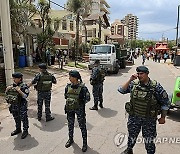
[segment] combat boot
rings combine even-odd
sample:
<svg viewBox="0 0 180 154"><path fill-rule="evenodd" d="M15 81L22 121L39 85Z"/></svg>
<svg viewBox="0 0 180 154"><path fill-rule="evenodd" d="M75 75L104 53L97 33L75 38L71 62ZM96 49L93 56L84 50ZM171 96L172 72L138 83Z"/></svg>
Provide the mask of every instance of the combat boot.
<svg viewBox="0 0 180 154"><path fill-rule="evenodd" d="M128 148L124 150L121 154L133 154L133 150L132 149L128 149Z"/></svg>
<svg viewBox="0 0 180 154"><path fill-rule="evenodd" d="M27 137L28 133L28 131L23 131L21 138L21 139L25 139Z"/></svg>
<svg viewBox="0 0 180 154"><path fill-rule="evenodd" d="M99 107L102 108L103 108L103 104L104 103L100 102Z"/></svg>
<svg viewBox="0 0 180 154"><path fill-rule="evenodd" d="M70 139L66 142L65 147L68 148L74 143L74 140L72 139Z"/></svg>
<svg viewBox="0 0 180 154"><path fill-rule="evenodd" d="M83 140L82 152L86 152L87 150L87 140Z"/></svg>
<svg viewBox="0 0 180 154"><path fill-rule="evenodd" d="M51 121L55 119L54 117L48 117L47 119L46 117L46 122Z"/></svg>
<svg viewBox="0 0 180 154"><path fill-rule="evenodd" d="M98 110L98 108L95 104L93 107L89 108L91 110Z"/></svg>
<svg viewBox="0 0 180 154"><path fill-rule="evenodd" d="M12 132L11 135L12 136L16 135L22 132L21 129L22 128L18 128Z"/></svg>

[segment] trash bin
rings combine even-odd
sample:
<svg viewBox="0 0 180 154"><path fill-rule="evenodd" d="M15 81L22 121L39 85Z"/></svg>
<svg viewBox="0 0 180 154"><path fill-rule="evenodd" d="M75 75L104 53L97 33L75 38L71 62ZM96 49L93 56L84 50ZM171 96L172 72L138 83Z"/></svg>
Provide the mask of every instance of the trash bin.
<svg viewBox="0 0 180 154"><path fill-rule="evenodd" d="M54 65L55 63L55 56L53 56L55 55L51 56L51 65Z"/></svg>
<svg viewBox="0 0 180 154"><path fill-rule="evenodd" d="M20 48L19 51L19 67L22 68L26 66L26 58L25 54L26 54L25 48Z"/></svg>
<svg viewBox="0 0 180 154"><path fill-rule="evenodd" d="M27 59L27 66L30 67L28 66L32 67L33 65L33 59L31 55L26 57Z"/></svg>
<svg viewBox="0 0 180 154"><path fill-rule="evenodd" d="M26 66L26 56L25 55L23 56L19 56L19 67L22 68Z"/></svg>

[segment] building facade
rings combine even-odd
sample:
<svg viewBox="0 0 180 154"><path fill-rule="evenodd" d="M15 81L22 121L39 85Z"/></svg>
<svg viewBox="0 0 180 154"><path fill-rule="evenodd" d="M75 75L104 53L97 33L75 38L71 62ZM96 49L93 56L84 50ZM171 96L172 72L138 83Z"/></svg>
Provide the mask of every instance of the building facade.
<svg viewBox="0 0 180 154"><path fill-rule="evenodd" d="M116 19L111 25L111 33L110 38L112 42L117 42L121 44L124 44L126 39L127 39L128 35L128 30L126 25L122 23L121 22L119 19Z"/></svg>
<svg viewBox="0 0 180 154"><path fill-rule="evenodd" d="M92 38L99 38L101 35L100 41L101 39L101 43L106 43L108 38L110 34L110 28L109 19L110 19L108 15L110 14L109 7L110 9L110 7L106 1L107 0L93 0L92 7L90 11L90 15L84 20L86 25L87 31L87 39L88 43ZM82 35L83 39L82 37L83 43L85 40L85 30L83 27Z"/></svg>
<svg viewBox="0 0 180 154"><path fill-rule="evenodd" d="M125 18L121 20L122 23L126 25L127 25L128 29L128 39L130 40L137 39L138 33L138 21L139 21L137 16L136 16L132 14L128 14L124 17Z"/></svg>

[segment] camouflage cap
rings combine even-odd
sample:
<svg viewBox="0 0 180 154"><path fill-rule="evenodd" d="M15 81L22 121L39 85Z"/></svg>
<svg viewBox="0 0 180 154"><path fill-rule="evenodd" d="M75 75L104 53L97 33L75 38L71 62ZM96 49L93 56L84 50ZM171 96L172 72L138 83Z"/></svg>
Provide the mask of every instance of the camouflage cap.
<svg viewBox="0 0 180 154"><path fill-rule="evenodd" d="M45 63L40 64L38 65L40 69L47 69L47 67Z"/></svg>
<svg viewBox="0 0 180 154"><path fill-rule="evenodd" d="M15 78L22 78L23 76L23 74L19 72L16 72L12 74L12 77Z"/></svg>
<svg viewBox="0 0 180 154"><path fill-rule="evenodd" d="M136 69L137 72L143 72L148 74L149 73L149 69L145 66L138 66Z"/></svg>

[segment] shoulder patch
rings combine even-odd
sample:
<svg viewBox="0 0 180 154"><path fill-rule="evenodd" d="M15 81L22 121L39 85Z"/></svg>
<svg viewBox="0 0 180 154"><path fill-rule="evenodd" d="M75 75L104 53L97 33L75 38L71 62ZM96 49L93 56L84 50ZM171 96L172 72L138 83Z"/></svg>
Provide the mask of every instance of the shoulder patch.
<svg viewBox="0 0 180 154"><path fill-rule="evenodd" d="M29 88L25 89L25 93L29 93L29 89L27 89Z"/></svg>
<svg viewBox="0 0 180 154"><path fill-rule="evenodd" d="M167 98L168 96L166 92L164 91L162 95L163 95L163 98Z"/></svg>

